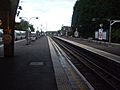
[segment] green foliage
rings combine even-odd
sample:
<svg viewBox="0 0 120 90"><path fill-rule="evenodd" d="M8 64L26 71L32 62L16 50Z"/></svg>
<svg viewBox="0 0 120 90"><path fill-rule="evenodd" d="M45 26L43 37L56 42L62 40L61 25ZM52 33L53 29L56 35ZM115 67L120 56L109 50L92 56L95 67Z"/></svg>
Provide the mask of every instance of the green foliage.
<svg viewBox="0 0 120 90"><path fill-rule="evenodd" d="M95 30L99 28L99 24L102 23L103 23L105 29L109 29L109 21L108 23L107 19L115 20L116 19L120 19L120 0L77 0L75 5L74 8L72 18L72 22L71 24L73 28L73 30L75 30L74 26L75 27L79 28L80 35L83 37L87 37L86 38L90 36L94 36L94 34ZM93 22L92 19L95 18L97 19ZM82 27L81 28L78 26L82 25Z"/></svg>
<svg viewBox="0 0 120 90"><path fill-rule="evenodd" d="M22 30L24 31L28 29L29 27L29 23L27 21L23 20L20 20L22 21L18 24L16 24L15 29Z"/></svg>
<svg viewBox="0 0 120 90"><path fill-rule="evenodd" d="M29 23L27 21L21 20L20 26L22 30L27 30L29 27Z"/></svg>
<svg viewBox="0 0 120 90"><path fill-rule="evenodd" d="M29 22L22 19L20 23L15 26L16 29L26 31L24 30L28 30L30 27L31 31L35 31L34 27L32 26L34 25L29 24Z"/></svg>
<svg viewBox="0 0 120 90"><path fill-rule="evenodd" d="M112 41L116 43L116 42L119 43L120 43L120 28L118 29L113 29L112 32Z"/></svg>
<svg viewBox="0 0 120 90"><path fill-rule="evenodd" d="M32 32L36 31L35 30L33 26L34 25L31 25L29 26Z"/></svg>

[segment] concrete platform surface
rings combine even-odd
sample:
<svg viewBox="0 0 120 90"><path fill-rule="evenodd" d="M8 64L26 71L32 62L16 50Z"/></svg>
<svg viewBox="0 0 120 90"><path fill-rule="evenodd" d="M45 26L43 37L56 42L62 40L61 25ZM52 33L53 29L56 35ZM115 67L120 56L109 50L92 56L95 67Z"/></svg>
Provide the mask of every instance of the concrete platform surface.
<svg viewBox="0 0 120 90"><path fill-rule="evenodd" d="M0 57L0 90L58 90L55 78L53 66L49 49L48 40L47 42L47 37L41 37L40 39L33 42L29 45L26 45L26 41L23 41L15 44L15 56L10 58L8 58Z"/></svg>

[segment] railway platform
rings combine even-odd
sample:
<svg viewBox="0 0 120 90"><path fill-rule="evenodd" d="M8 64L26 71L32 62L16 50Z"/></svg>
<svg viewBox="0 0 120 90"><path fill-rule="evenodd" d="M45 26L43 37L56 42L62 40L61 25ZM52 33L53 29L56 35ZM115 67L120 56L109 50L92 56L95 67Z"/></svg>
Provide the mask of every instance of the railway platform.
<svg viewBox="0 0 120 90"><path fill-rule="evenodd" d="M80 38L64 37L54 37L54 40L65 50L72 59L71 60L76 66L76 68L78 64L78 69L85 77L85 73L87 73L88 77L86 75L87 80L92 84L95 89L96 90L108 90L106 89L115 90L119 90L120 88L119 82L120 82L119 78L118 74L119 75L120 62L120 58L119 51L120 47L119 44L111 43L111 45L110 46L107 42L106 44L103 42L97 43L93 41L84 40ZM90 68L87 72L84 72L88 69L84 70L86 66L87 67ZM90 78L91 71L96 72L92 74ZM80 68L81 65L84 65L84 69L83 67ZM75 61L79 61L79 63L75 62ZM89 70L91 70L89 74L88 75ZM72 56L76 58L75 59L73 58L72 57ZM95 83L93 83L94 81L95 79ZM80 64L81 61L82 64ZM98 76L93 76L96 75ZM93 77L98 77L96 78ZM100 79L96 79L98 78L99 78ZM83 68L83 72L82 71Z"/></svg>
<svg viewBox="0 0 120 90"><path fill-rule="evenodd" d="M0 57L0 90L90 90L90 88L93 88L89 85L85 86L84 82L84 81L80 80L82 78L79 78L70 65L66 62L58 50L57 54L55 49L54 51L55 44L54 46L53 43L54 43L51 39L44 36L39 39L38 39L30 44L31 45L26 45L26 41L25 40L15 43L15 56L13 57ZM85 83L87 83L87 81L86 80Z"/></svg>
<svg viewBox="0 0 120 90"><path fill-rule="evenodd" d="M66 39L77 42L78 43L89 46L94 48L99 49L103 51L105 51L116 55L120 56L120 44L115 43L111 43L111 44L110 46L108 42L105 42L99 41L84 39L80 38L68 37L61 37L65 39Z"/></svg>
<svg viewBox="0 0 120 90"><path fill-rule="evenodd" d="M50 54L49 49L48 43L46 38L45 37L41 37L40 39L33 42L29 45L26 45L26 40L24 40L15 44L15 56L13 57L8 58L0 57L0 90L57 90L57 86L56 82L53 68Z"/></svg>
<svg viewBox="0 0 120 90"><path fill-rule="evenodd" d="M79 38L67 37L55 37L58 38L64 41L79 47L84 49L92 53L99 55L103 57L111 60L115 62L120 63L120 44L112 43L111 44L110 46L108 42L105 43L103 42L102 41L98 43L97 41L97 43L94 41L90 41L83 39Z"/></svg>

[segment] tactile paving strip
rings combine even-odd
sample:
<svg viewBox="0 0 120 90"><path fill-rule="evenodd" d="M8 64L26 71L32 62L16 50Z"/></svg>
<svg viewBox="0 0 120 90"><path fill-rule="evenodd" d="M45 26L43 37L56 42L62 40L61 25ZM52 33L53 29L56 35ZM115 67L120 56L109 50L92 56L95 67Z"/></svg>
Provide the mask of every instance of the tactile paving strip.
<svg viewBox="0 0 120 90"><path fill-rule="evenodd" d="M52 60L55 73L56 81L58 89L59 90L72 90L72 88L71 87L68 79L63 68L62 69L62 65L61 65L58 57L51 43L49 37L48 39L50 48L51 56Z"/></svg>

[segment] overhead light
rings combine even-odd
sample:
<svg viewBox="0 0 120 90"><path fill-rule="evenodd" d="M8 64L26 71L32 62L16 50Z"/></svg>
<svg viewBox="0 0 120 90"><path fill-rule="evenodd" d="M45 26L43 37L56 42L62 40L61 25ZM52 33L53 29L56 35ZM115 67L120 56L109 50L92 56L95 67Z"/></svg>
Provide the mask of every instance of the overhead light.
<svg viewBox="0 0 120 90"><path fill-rule="evenodd" d="M19 6L18 9L22 10L22 6Z"/></svg>

